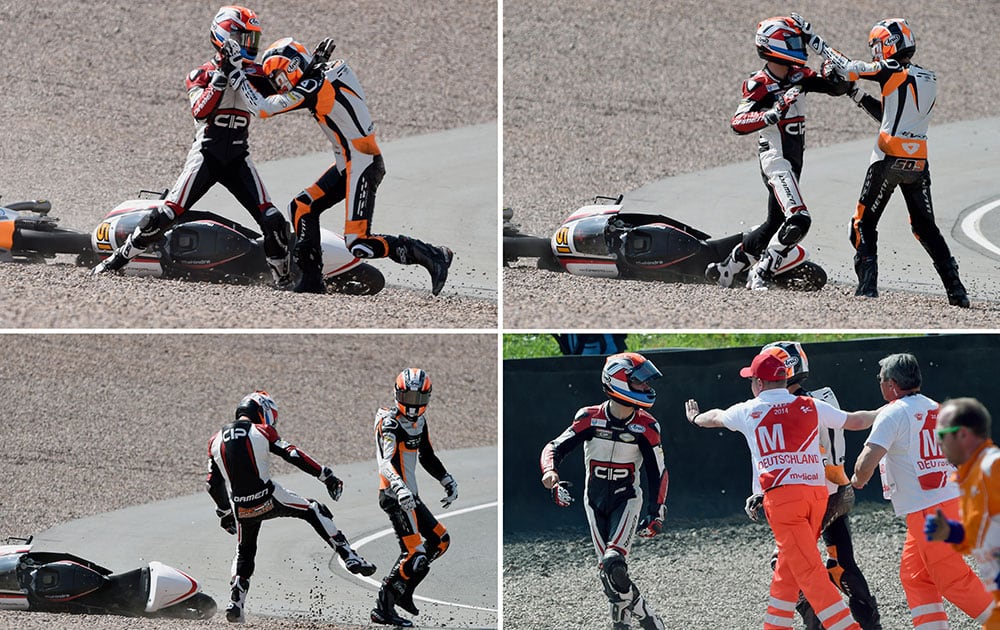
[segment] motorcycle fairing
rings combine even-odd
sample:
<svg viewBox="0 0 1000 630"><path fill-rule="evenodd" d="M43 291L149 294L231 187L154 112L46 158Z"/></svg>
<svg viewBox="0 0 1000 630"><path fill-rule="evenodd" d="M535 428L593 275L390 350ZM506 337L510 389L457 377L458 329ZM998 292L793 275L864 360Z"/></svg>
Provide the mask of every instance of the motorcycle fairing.
<svg viewBox="0 0 1000 630"><path fill-rule="evenodd" d="M146 613L157 611L187 599L199 591L200 587L195 579L179 570L156 561L150 561L149 566L149 577L150 583L148 596L145 609Z"/></svg>

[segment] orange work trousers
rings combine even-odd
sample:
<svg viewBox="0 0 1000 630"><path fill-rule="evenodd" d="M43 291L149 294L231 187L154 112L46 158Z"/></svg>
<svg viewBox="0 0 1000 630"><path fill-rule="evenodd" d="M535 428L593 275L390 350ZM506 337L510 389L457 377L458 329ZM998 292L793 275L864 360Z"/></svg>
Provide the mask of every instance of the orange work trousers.
<svg viewBox="0 0 1000 630"><path fill-rule="evenodd" d="M825 628L829 630L860 630L859 624L855 621L837 589L829 578L817 546L823 516L825 512L828 498L826 486L782 485L769 490L764 495L763 505L778 548L777 564L772 577L769 602L763 626L765 630L792 628L798 594L801 590Z"/></svg>
<svg viewBox="0 0 1000 630"><path fill-rule="evenodd" d="M947 617L942 598L946 599L979 623L985 623L993 608L993 598L986 590L980 579L950 543L927 541L923 530L927 515L932 515L940 508L949 519L959 521L959 498L951 500L906 515L907 533L903 547L899 574L909 607L914 627L919 628L926 624L943 623L942 627L947 627Z"/></svg>

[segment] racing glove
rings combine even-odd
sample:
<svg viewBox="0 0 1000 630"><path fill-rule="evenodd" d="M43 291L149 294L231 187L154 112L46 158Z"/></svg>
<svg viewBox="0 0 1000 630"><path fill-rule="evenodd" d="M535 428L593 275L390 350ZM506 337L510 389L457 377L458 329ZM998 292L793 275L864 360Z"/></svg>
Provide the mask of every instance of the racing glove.
<svg viewBox="0 0 1000 630"><path fill-rule="evenodd" d="M326 487L329 495L333 501L338 501L342 494L343 488L343 482L333 474L333 471L328 467L324 466L318 478Z"/></svg>
<svg viewBox="0 0 1000 630"><path fill-rule="evenodd" d="M551 487L551 491L554 502L560 507L569 507L574 500L570 494L569 489L572 485L572 483L568 481L560 481Z"/></svg>
<svg viewBox="0 0 1000 630"><path fill-rule="evenodd" d="M762 508L764 494L755 494L750 496L746 500L744 510L750 520L757 522L759 519L759 512Z"/></svg>
<svg viewBox="0 0 1000 630"><path fill-rule="evenodd" d="M667 510L666 505L658 505L655 510L640 520L637 528L637 532L640 537L647 538L651 538L663 531L664 521Z"/></svg>
<svg viewBox="0 0 1000 630"><path fill-rule="evenodd" d="M951 520L946 518L942 511L938 509L935 515L927 515L924 528L924 533L928 541L940 541L950 543L961 543L964 539L964 527L960 522Z"/></svg>
<svg viewBox="0 0 1000 630"><path fill-rule="evenodd" d="M440 481L441 485L445 488L446 496L441 501L442 507L446 509L458 498L458 484L450 474L446 474Z"/></svg>
<svg viewBox="0 0 1000 630"><path fill-rule="evenodd" d="M225 75L230 76L236 71L242 69L242 61L243 59L239 44L232 39L224 41L220 49L220 68Z"/></svg>
<svg viewBox="0 0 1000 630"><path fill-rule="evenodd" d="M237 535L237 527L235 518L231 509L227 510L222 510L217 508L216 513L220 520L220 526L228 533L232 535Z"/></svg>
<svg viewBox="0 0 1000 630"><path fill-rule="evenodd" d="M796 13L791 13L790 16L802 32L808 45L819 54L822 54L827 47L824 39L815 33L811 24L802 16Z"/></svg>
<svg viewBox="0 0 1000 630"><path fill-rule="evenodd" d="M412 511L416 506L416 500L412 493L407 486L402 485L393 489L397 500L401 508L405 511Z"/></svg>
<svg viewBox="0 0 1000 630"><path fill-rule="evenodd" d="M788 110L798 97L801 92L801 88L797 86L793 86L777 98L773 106L765 112L763 117L764 121L767 125L773 125L780 121Z"/></svg>

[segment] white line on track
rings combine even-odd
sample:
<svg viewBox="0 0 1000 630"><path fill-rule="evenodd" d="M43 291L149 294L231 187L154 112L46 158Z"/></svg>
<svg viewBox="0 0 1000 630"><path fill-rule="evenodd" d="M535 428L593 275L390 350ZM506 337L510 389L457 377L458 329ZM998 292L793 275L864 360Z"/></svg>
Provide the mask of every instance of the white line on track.
<svg viewBox="0 0 1000 630"><path fill-rule="evenodd" d="M1000 199L999 199L983 205L967 215L961 222L960 228L970 239L983 248L999 256L1000 256L1000 248L985 237L980 230L980 222L983 216L1000 206Z"/></svg>
<svg viewBox="0 0 1000 630"><path fill-rule="evenodd" d="M474 606L445 601L414 595L413 598L421 601L451 606L488 612L498 612L497 609ZM479 510L498 506L498 500L465 508L451 512L435 515L439 519L448 518ZM354 542L352 546L357 550L367 543L394 533L392 527L376 532ZM377 587L381 586L381 582L366 576L352 575L357 579ZM338 558L338 562L344 567L344 561Z"/></svg>

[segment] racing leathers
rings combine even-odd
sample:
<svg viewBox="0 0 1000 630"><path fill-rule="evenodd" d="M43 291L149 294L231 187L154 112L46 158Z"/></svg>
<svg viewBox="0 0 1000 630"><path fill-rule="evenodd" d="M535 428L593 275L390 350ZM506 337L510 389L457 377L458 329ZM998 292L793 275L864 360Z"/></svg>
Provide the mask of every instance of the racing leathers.
<svg viewBox="0 0 1000 630"><path fill-rule="evenodd" d="M927 131L937 94L936 74L906 60L892 59L868 62L850 59L817 38L813 39L837 72L850 81L862 79L877 83L880 87L881 105L869 95L853 96L854 100L882 122L850 229L850 241L856 252L854 260L858 283L856 294L877 298L877 224L895 188L900 187L906 204L912 233L931 258L945 288L950 304L962 307L970 306L967 294L958 274L958 266L934 219L927 148Z"/></svg>
<svg viewBox="0 0 1000 630"><path fill-rule="evenodd" d="M751 76L742 83L742 99L731 121L731 128L739 135L758 133L758 154L762 178L768 190L767 219L748 232L723 263L709 266L708 276L724 286L732 286L733 277L748 266L754 265L747 283L749 288L765 288L773 270L780 266L784 257L803 239L811 224L811 218L802 197L798 182L802 168L805 139L805 108L803 92L819 92L835 96L846 94L853 86L833 74L825 77L804 66L790 66L784 78L778 78L767 66Z"/></svg>
<svg viewBox="0 0 1000 630"><path fill-rule="evenodd" d="M863 630L881 630L880 616L875 598L855 559L848 515L854 503L854 492L844 468L846 446L843 429L820 427L819 432L821 454L826 476L826 483L829 496L821 530L828 557L826 567L832 581L849 599L848 604L853 616ZM808 601L801 593L796 607L808 630L822 630L823 625ZM808 392L800 388L789 388L791 394L818 398L840 409L839 404L833 391L828 387Z"/></svg>
<svg viewBox="0 0 1000 630"><path fill-rule="evenodd" d="M273 205L249 153L249 125L254 112L246 95L251 84L257 89L270 90L270 85L258 64L247 63L225 75L217 57L190 72L186 79L186 88L195 125L195 137L180 175L166 197L162 206L152 210L114 254L95 269L95 273L117 270L158 242L166 230L200 199L214 184L221 183L251 215L262 231L264 251L277 286L288 283L290 256L288 251L290 228L283 214Z"/></svg>
<svg viewBox="0 0 1000 630"><path fill-rule="evenodd" d="M234 601L239 597L240 609L254 571L258 537L262 521L279 517L293 517L305 520L329 546L334 549L349 571L366 575L374 573L376 567L359 556L351 547L345 535L337 527L327 506L313 499L304 498L282 486L271 478L270 454L276 455L326 484L339 483L329 468L322 466L302 450L282 439L273 426L252 423L246 418L239 418L213 435L208 444L209 470L206 482L207 490L217 506L217 512L227 530L237 535L237 550L232 564L233 592Z"/></svg>
<svg viewBox="0 0 1000 630"><path fill-rule="evenodd" d="M376 412L374 428L379 476L379 506L387 514L395 532L401 552L389 575L382 581L375 612L385 621L395 616L394 606L398 604L410 614L419 614L412 600L414 590L429 572L430 564L446 552L450 544L450 538L445 527L436 519L420 497L417 482L417 463L451 494L450 486L456 483L434 451L425 414L412 418L393 408L381 408Z"/></svg>
<svg viewBox="0 0 1000 630"><path fill-rule="evenodd" d="M626 419L615 418L610 411L610 402L597 405L581 408L568 428L543 448L540 459L542 473L556 470L565 456L578 446L583 445L586 474L584 507L600 569L600 577L610 604L611 619L619 627L627 627L631 618L637 620L643 629L664 627L628 575L626 561L643 515L649 520L662 514L667 492L669 476L664 462L659 426L655 418L644 410L637 409ZM645 514L643 510L643 493L640 476L643 471L649 495Z"/></svg>
<svg viewBox="0 0 1000 630"><path fill-rule="evenodd" d="M264 118L304 108L310 112L333 146L335 161L314 183L301 192L290 202L289 211L297 238L294 255L303 275L302 290L311 291L322 276L322 255L319 231L319 214L326 209L346 199L345 242L353 255L359 258L389 258L400 264L419 264L427 268L432 277L432 291L436 296L443 287L452 257L451 249L431 245L405 235L394 236L370 233L377 189L385 174L384 161L376 141L374 126L360 82L346 61L337 58L305 76L288 92L266 96L258 93L250 98L250 108Z"/></svg>

